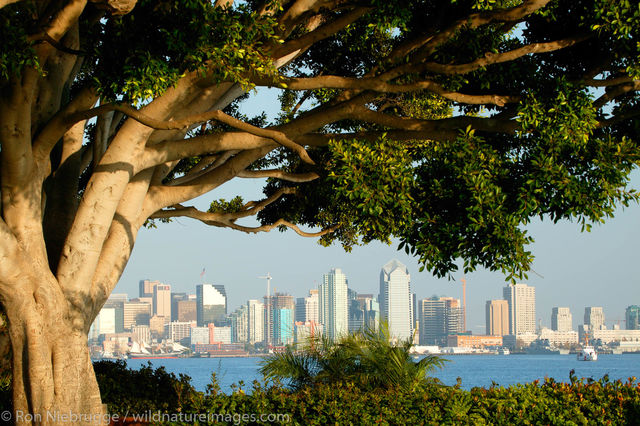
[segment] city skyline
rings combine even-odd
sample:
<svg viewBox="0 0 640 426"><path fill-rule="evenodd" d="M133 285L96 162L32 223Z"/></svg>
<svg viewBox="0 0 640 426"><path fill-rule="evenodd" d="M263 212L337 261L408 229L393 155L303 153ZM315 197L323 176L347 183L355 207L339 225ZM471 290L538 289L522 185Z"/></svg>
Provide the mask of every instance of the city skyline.
<svg viewBox="0 0 640 426"><path fill-rule="evenodd" d="M168 224L159 223L157 230L144 229L140 231L132 257L115 291L136 294L139 280L146 278L167 282L177 292L186 290L203 281L199 274L206 268L205 280L226 286L229 305L232 309L246 302L245 294L265 295L266 289L265 280L257 278L270 272L273 277L272 287L299 297L319 284L327 270L339 266L349 278L350 288L362 293L377 293L380 267L394 257L407 266L412 277L412 288L418 299L438 295L462 298L461 271L455 275L456 281L435 278L427 271L419 272L418 260L396 249L397 241L390 246L375 242L365 246L354 247L351 253L345 253L341 246L322 247L313 239L301 237L292 232L277 232L249 235L240 232L210 228L193 221L180 219ZM633 204L626 209L618 209L606 224L593 227L591 233L580 233L580 224L564 222L552 224L548 221L535 221L527 228L537 241L529 247L536 257L528 279L519 281L537 287L537 317L542 319L543 325L550 326L551 309L556 306L567 306L574 312L582 312L585 306L603 306L609 324L618 319L623 320L628 300L638 305L640 294L639 281L632 272L636 255L640 250L640 206ZM501 273L482 270L467 274L467 328L477 334L485 331L485 301L501 298L505 280ZM214 194L216 198L228 198L238 193L245 195L247 200L261 198L259 181L245 180L234 188ZM212 198L198 199L196 205L206 205ZM640 175L635 172L633 180L640 183Z"/></svg>

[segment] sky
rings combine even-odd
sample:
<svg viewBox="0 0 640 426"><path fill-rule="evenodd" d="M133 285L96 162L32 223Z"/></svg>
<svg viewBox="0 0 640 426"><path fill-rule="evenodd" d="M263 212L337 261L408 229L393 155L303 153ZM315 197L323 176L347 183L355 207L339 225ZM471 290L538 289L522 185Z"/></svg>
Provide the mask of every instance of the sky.
<svg viewBox="0 0 640 426"><path fill-rule="evenodd" d="M341 268L347 277L349 287L359 292L378 294L381 267L389 261L396 258L408 267L411 277L411 287L419 299L436 295L462 298L461 273L452 280L434 278L428 271L419 272L418 260L397 249L397 242L389 246L377 242L355 248L347 254L339 244L329 247L319 246L316 239L300 237L292 231L250 234L207 226L191 219L179 218L168 224L159 224L157 229L141 229L132 256L114 292L138 297L138 282L142 279L157 280L172 285L172 291L195 293L195 286L202 282L225 285L228 298L228 311L231 312L249 299L259 299L266 294L266 280L258 278L269 273L273 276L270 289L289 293L296 297L305 296L322 281L322 276L334 268ZM535 257L532 274L522 282L536 287L536 314L544 326L550 326L552 307L569 306L572 312L574 329L581 324L586 306L600 306L604 308L607 326L620 322L622 329L626 306L640 303L640 279L637 272L640 266L640 206L632 205L625 209L618 209L614 217L602 225L594 225L590 232L581 233L579 224L567 222L534 221L526 228L536 241L529 247ZM476 334L485 334L485 302L491 299L501 299L506 278L500 273L481 270L467 274L467 329ZM185 204L205 208L211 200L241 195L247 200L262 198L262 180L242 179L223 186L209 195ZM262 91L248 113L268 108L275 104L275 91ZM634 172L632 186L640 189L640 172Z"/></svg>

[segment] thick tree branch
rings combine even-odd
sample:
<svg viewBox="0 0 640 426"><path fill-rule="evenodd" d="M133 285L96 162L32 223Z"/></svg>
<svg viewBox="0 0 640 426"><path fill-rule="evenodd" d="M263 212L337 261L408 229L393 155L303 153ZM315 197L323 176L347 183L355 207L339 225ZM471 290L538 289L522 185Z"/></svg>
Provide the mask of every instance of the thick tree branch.
<svg viewBox="0 0 640 426"><path fill-rule="evenodd" d="M318 174L314 172L302 173L290 173L277 169L270 170L246 170L238 174L238 177L243 178L275 178L298 183L309 182L319 178Z"/></svg>
<svg viewBox="0 0 640 426"><path fill-rule="evenodd" d="M521 97L516 96L490 94L492 95L470 95L447 90L437 83L429 80L425 80L407 84L391 84L378 77L364 79L360 78L344 77L328 75L309 78L289 78L283 79L289 89L296 90L310 90L324 88L332 88L356 90L367 90L384 93L397 93L427 90L437 94L447 99L457 102L469 104L491 104L502 106L508 103L518 103Z"/></svg>
<svg viewBox="0 0 640 426"><path fill-rule="evenodd" d="M596 108L601 108L609 102L620 96L630 92L640 90L640 80L633 80L633 81L615 86L611 86L602 96L594 101L593 104Z"/></svg>
<svg viewBox="0 0 640 426"><path fill-rule="evenodd" d="M412 131L433 132L434 137L449 139L455 138L459 134L459 130L471 125L474 129L481 131L514 134L520 126L517 122L510 120L503 120L492 118L460 116L435 120L423 120L411 118L398 117L383 113L373 111L363 106L355 107L349 118L377 124L392 128Z"/></svg>
<svg viewBox="0 0 640 426"><path fill-rule="evenodd" d="M146 198L142 215L145 219L161 209L190 200L206 193L212 190L235 177L252 163L261 158L274 148L268 147L244 151L230 159L221 166L202 176L184 185L174 186L163 186L157 185L151 186Z"/></svg>
<svg viewBox="0 0 640 426"><path fill-rule="evenodd" d="M543 43L535 43L527 45L505 52L499 53L487 52L484 56L466 64L441 64L433 62L427 62L423 64L410 65L398 67L398 70L391 70L391 77L399 73L427 71L450 75L458 74L465 74L487 66L502 63L509 62L530 54L547 53L563 49L572 46L589 38L589 36L584 35Z"/></svg>
<svg viewBox="0 0 640 426"><path fill-rule="evenodd" d="M279 144L292 150L298 154L303 161L313 165L314 163L304 148L289 138L283 133L279 131L270 129L263 129L244 122L228 115L220 110L216 110L194 115L183 119L175 120L160 120L154 119L129 106L117 104L106 104L87 111L72 114L69 118L70 121L75 121L92 117L113 110L119 111L146 126L154 129L171 130L175 130L186 129L195 124L215 120L228 125L239 130L258 136L271 139Z"/></svg>
<svg viewBox="0 0 640 426"><path fill-rule="evenodd" d="M448 41L456 32L465 27L472 29L494 22L512 22L520 20L526 17L544 6L552 0L529 0L523 2L523 4L512 8L475 13L458 20L446 29L440 32L429 41L422 49L424 57L428 56L442 44Z"/></svg>
<svg viewBox="0 0 640 426"><path fill-rule="evenodd" d="M305 49L317 42L331 36L357 20L368 12L372 10L372 8L358 7L346 13L336 19L318 27L318 28L303 35L296 39L287 42L274 51L273 56L279 58L287 55L296 51Z"/></svg>

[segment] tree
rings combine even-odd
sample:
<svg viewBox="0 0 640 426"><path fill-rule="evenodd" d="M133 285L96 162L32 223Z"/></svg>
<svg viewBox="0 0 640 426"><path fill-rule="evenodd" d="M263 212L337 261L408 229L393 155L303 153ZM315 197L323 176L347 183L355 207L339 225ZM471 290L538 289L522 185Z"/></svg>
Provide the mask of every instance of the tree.
<svg viewBox="0 0 640 426"><path fill-rule="evenodd" d="M426 376L442 366L448 361L435 355L428 355L415 362L410 350L413 345L412 338L393 342L386 324L381 324L380 330L367 329L359 332L345 335L334 341L325 336L311 336L308 340L296 347L287 346L284 352L273 354L263 360L260 372L268 379L285 379L294 390L320 384L354 383L366 389L400 389L412 392L431 384L440 383L437 379Z"/></svg>
<svg viewBox="0 0 640 426"><path fill-rule="evenodd" d="M504 270L510 278L526 273L532 256L525 249L530 239L522 227L534 216L576 220L586 227L611 215L615 204L637 199L626 187L628 173L638 161L639 8L630 1L601 0L516 0L388 1L366 0L226 1L73 0L67 2L0 0L0 177L1 181L0 260L0 300L7 317L12 353L14 409L45 417L49 409L101 414L100 398L86 346L88 329L116 283L128 259L140 227L179 216L249 233L289 228L304 236L318 236L323 244L339 241L345 246L396 237L436 275L447 275L461 258L467 271L479 266ZM236 178L267 178L264 200L214 200L207 212L183 204ZM240 114L237 106L258 87L281 87L282 112L276 122ZM237 221L257 214L262 226L244 226Z"/></svg>

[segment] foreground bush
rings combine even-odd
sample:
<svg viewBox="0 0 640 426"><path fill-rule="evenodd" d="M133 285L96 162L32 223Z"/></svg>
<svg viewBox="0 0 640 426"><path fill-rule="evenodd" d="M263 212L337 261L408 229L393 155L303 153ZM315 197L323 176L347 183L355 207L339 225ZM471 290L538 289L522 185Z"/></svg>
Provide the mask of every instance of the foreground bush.
<svg viewBox="0 0 640 426"><path fill-rule="evenodd" d="M576 379L572 374L570 383L559 383L551 380L507 387L475 388L469 391L454 387L432 384L413 391L401 388L366 389L353 383L320 383L293 390L278 384L263 385L255 381L252 390L245 392L237 387L231 394L223 394L214 379L205 393L195 392L186 376L177 377L161 369L154 371L145 366L143 374L125 369L119 364L115 370L121 375L117 379L98 374L102 394L112 413L128 414L160 410L167 413L215 413L228 419L245 414L288 414L292 423L304 425L339 424L493 424L500 425L525 424L636 424L640 418L640 385L633 378L626 382L608 380L606 376L600 380ZM170 389L182 391L170 393Z"/></svg>
<svg viewBox="0 0 640 426"><path fill-rule="evenodd" d="M431 384L438 383L437 379L429 376L434 370L443 366L446 360L434 355L423 356L419 361L415 361L411 352L413 345L412 339L394 341L391 337L386 323L381 323L378 330L366 329L362 331L345 335L336 340L329 339L324 335L314 336L298 347L287 346L284 352L273 354L263 360L260 372L268 379L284 380L293 390L320 384L343 383L354 383L365 389L402 389L408 391L414 391Z"/></svg>

